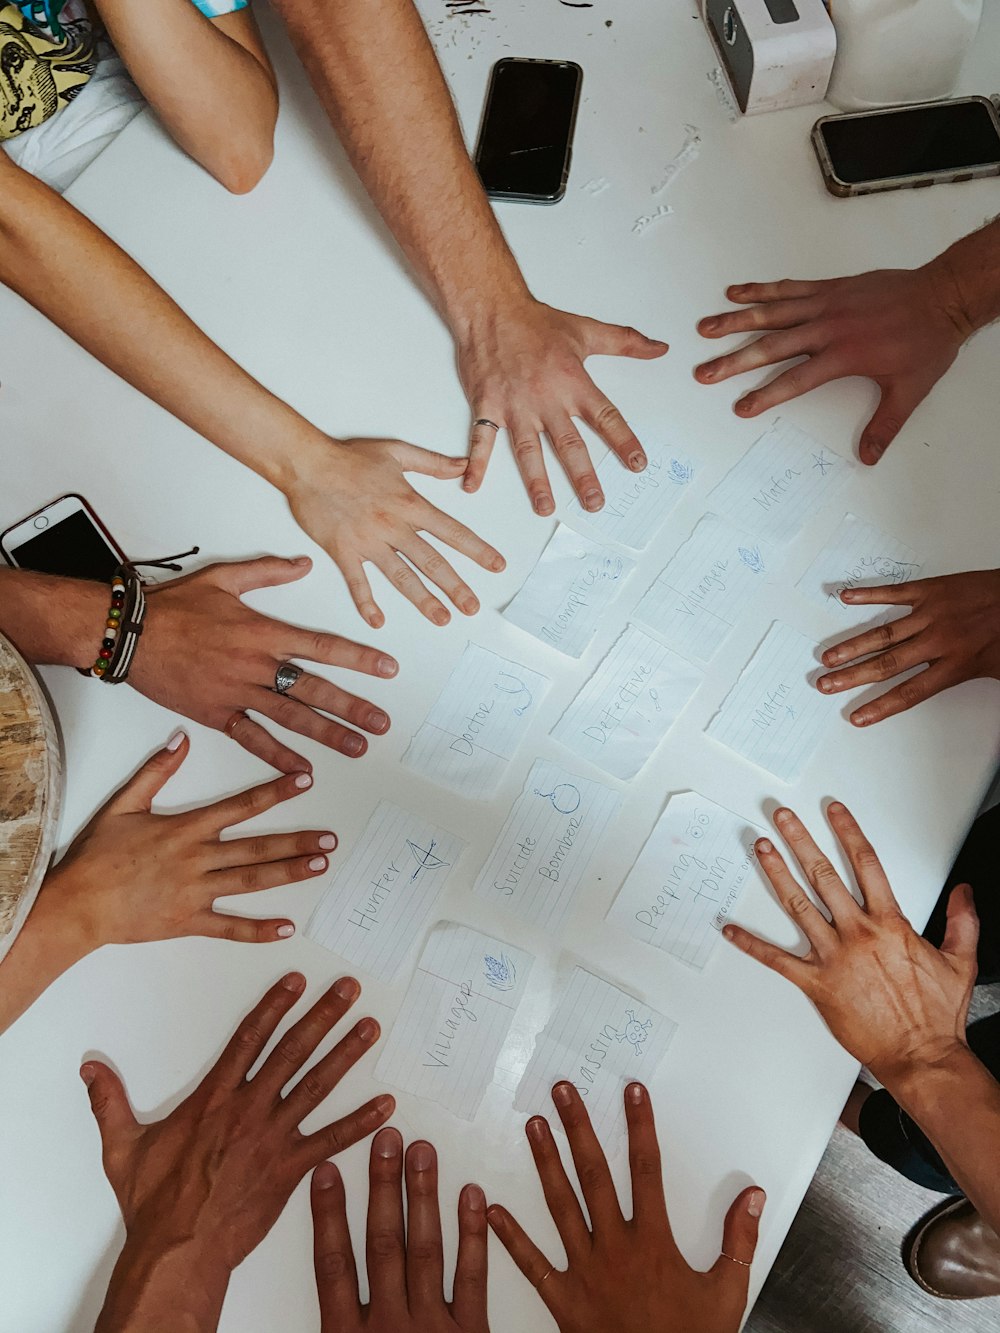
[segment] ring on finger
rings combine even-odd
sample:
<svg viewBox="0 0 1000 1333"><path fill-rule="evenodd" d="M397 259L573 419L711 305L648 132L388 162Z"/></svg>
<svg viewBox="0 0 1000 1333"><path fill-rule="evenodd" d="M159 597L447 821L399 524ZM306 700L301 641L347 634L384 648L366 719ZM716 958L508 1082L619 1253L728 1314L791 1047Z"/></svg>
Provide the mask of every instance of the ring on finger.
<svg viewBox="0 0 1000 1333"><path fill-rule="evenodd" d="M494 431L499 432L501 426L489 419L483 418L478 418L473 423L473 427L484 426L491 427Z"/></svg>
<svg viewBox="0 0 1000 1333"><path fill-rule="evenodd" d="M245 712L241 711L237 711L231 717L224 727L224 733L232 737L236 726L242 721L246 720L247 716Z"/></svg>
<svg viewBox="0 0 1000 1333"><path fill-rule="evenodd" d="M554 1265L550 1265L546 1272L542 1276L535 1285L536 1286L536 1290L540 1288L544 1282L554 1271Z"/></svg>
<svg viewBox="0 0 1000 1333"><path fill-rule="evenodd" d="M288 693L304 673L301 668L289 662L282 662L276 669L272 691L280 695L284 695Z"/></svg>
<svg viewBox="0 0 1000 1333"><path fill-rule="evenodd" d="M728 1254L724 1251L722 1251L720 1256L735 1264L749 1269L752 1266L749 1262L740 1260Z"/></svg>

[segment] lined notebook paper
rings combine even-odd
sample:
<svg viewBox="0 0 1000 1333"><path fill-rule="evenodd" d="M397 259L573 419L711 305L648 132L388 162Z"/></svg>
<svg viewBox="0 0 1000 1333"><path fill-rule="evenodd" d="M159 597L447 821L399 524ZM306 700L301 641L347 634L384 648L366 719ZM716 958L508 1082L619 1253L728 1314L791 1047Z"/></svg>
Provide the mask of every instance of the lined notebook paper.
<svg viewBox="0 0 1000 1333"><path fill-rule="evenodd" d="M549 683L543 675L470 642L427 718L414 737L402 760L404 765L425 776L452 787L471 798L484 798L492 794L502 779L507 764L528 731Z"/></svg>
<svg viewBox="0 0 1000 1333"><path fill-rule="evenodd" d="M386 1041L375 1072L377 1078L401 1090L439 1104L463 1119L472 1120L493 1077L496 1062L525 989L533 958L524 951L462 925L446 922L437 924L429 938L394 1025Z"/></svg>
<svg viewBox="0 0 1000 1333"><path fill-rule="evenodd" d="M534 1051L516 1092L514 1106L518 1111L551 1116L551 1087L562 1079L574 1083L584 1100L596 1132L606 1148L618 1146L624 1134L623 1089L631 1080L649 1083L677 1028L674 1022L626 992L583 969L575 968L548 1024L537 1039Z"/></svg>
<svg viewBox="0 0 1000 1333"><path fill-rule="evenodd" d="M606 917L630 935L665 951L692 967L703 968L753 874L756 861L754 842L764 831L694 791L672 796Z"/></svg>
<svg viewBox="0 0 1000 1333"><path fill-rule="evenodd" d="M642 598L634 613L634 620L650 628L673 649L694 662L707 663L716 652L759 587L765 584L778 565L774 548L715 514L705 515Z"/></svg>
<svg viewBox="0 0 1000 1333"><path fill-rule="evenodd" d="M607 828L622 803L620 794L601 783L582 778L551 762L538 759L531 769L523 791L515 802L491 852L473 887L476 895L506 905L531 922L552 930L561 924Z"/></svg>
<svg viewBox="0 0 1000 1333"><path fill-rule="evenodd" d="M815 642L781 622L775 621L707 729L707 734L786 782L793 781L811 757L821 734L835 712L836 703L820 693L809 681L818 669Z"/></svg>
<svg viewBox="0 0 1000 1333"><path fill-rule="evenodd" d="M702 673L641 630L630 624L553 729L551 735L573 751L620 779L630 778L640 770L701 682Z"/></svg>
<svg viewBox="0 0 1000 1333"><path fill-rule="evenodd" d="M799 586L806 595L849 617L857 617L858 608L840 601L840 593L845 589L886 585L899 585L920 577L921 561L914 550L873 525L847 513L829 541L819 553L799 582Z"/></svg>
<svg viewBox="0 0 1000 1333"><path fill-rule="evenodd" d="M390 982L424 923L466 844L460 838L383 799L376 808L358 842L317 905L306 928L306 935L381 981Z"/></svg>
<svg viewBox="0 0 1000 1333"><path fill-rule="evenodd" d="M778 543L788 542L824 504L838 495L850 472L850 464L839 455L790 423L779 419L749 450L709 495L711 509L728 515L738 524L766 540Z"/></svg>
<svg viewBox="0 0 1000 1333"><path fill-rule="evenodd" d="M504 617L545 643L577 659L588 646L612 603L635 566L634 561L561 525L556 530L526 582L505 609Z"/></svg>
<svg viewBox="0 0 1000 1333"><path fill-rule="evenodd" d="M645 550L671 510L694 479L695 464L687 453L644 441L649 466L641 473L631 473L611 451L604 452L595 470L605 495L605 507L594 513L585 510L577 499L572 502L569 511L573 523L606 540L612 540L632 550Z"/></svg>

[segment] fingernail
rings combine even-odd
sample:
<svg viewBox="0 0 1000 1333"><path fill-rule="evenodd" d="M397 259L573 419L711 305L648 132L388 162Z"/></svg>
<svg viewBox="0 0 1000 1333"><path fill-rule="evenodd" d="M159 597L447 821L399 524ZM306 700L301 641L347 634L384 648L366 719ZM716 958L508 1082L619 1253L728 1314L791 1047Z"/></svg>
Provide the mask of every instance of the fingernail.
<svg viewBox="0 0 1000 1333"><path fill-rule="evenodd" d="M559 1106L565 1107L569 1106L572 1100L572 1088L568 1083L560 1082L553 1087L552 1092L552 1100Z"/></svg>
<svg viewBox="0 0 1000 1333"><path fill-rule="evenodd" d="M625 1093L627 1100L634 1106L638 1106L642 1104L645 1098L645 1088L640 1083L632 1083L627 1086Z"/></svg>
<svg viewBox="0 0 1000 1333"><path fill-rule="evenodd" d="M746 398L737 402L734 410L739 413L748 413L752 411L754 405L752 398Z"/></svg>
<svg viewBox="0 0 1000 1333"><path fill-rule="evenodd" d="M533 1143L540 1144L545 1140L547 1126L545 1120L541 1117L531 1117L527 1123L525 1129L526 1134Z"/></svg>
<svg viewBox="0 0 1000 1333"><path fill-rule="evenodd" d="M728 288L727 295L731 298L737 298L743 295L745 290L745 286L738 284L736 285L732 285Z"/></svg>
<svg viewBox="0 0 1000 1333"><path fill-rule="evenodd" d="M554 510L554 504L551 498L547 496L537 496L534 501L535 512L541 516L549 516Z"/></svg>
<svg viewBox="0 0 1000 1333"><path fill-rule="evenodd" d="M478 599L471 597L462 600L459 604L460 610L466 615L474 615L479 611L480 607Z"/></svg>
<svg viewBox="0 0 1000 1333"><path fill-rule="evenodd" d="M833 801L828 808L828 812L833 815L839 815L846 812L846 807L838 801Z"/></svg>
<svg viewBox="0 0 1000 1333"><path fill-rule="evenodd" d="M466 478L463 482L463 491L470 492L474 490L474 484L472 480Z"/></svg>
<svg viewBox="0 0 1000 1333"><path fill-rule="evenodd" d="M367 725L369 729L375 732L381 732L387 729L389 724L389 719L387 714L383 711L374 709L369 712L367 720Z"/></svg>
<svg viewBox="0 0 1000 1333"><path fill-rule="evenodd" d="M314 872L319 872L327 869L327 858L323 856L317 856L310 859L308 863L308 868Z"/></svg>
<svg viewBox="0 0 1000 1333"><path fill-rule="evenodd" d="M302 565L310 563L310 558L306 556L301 556L292 558L291 563L295 565Z"/></svg>
<svg viewBox="0 0 1000 1333"><path fill-rule="evenodd" d="M364 613L369 624L374 628L381 628L385 622L384 616L377 608L373 608Z"/></svg>
<svg viewBox="0 0 1000 1333"><path fill-rule="evenodd" d="M385 677L392 677L396 675L398 671L398 664L392 657L385 655L379 657L377 664L377 670L379 675Z"/></svg>
<svg viewBox="0 0 1000 1333"><path fill-rule="evenodd" d="M336 1168L331 1162L322 1162L315 1170L312 1181L314 1187L318 1190L325 1190L331 1188L336 1182L338 1173Z"/></svg>
<svg viewBox="0 0 1000 1333"><path fill-rule="evenodd" d="M629 456L628 462L629 468L633 471L637 472L641 471L645 468L647 461L646 456L641 452L636 452Z"/></svg>
<svg viewBox="0 0 1000 1333"><path fill-rule="evenodd" d="M760 838L755 844L757 852L761 854L770 854L774 850L771 841L765 838Z"/></svg>
<svg viewBox="0 0 1000 1333"><path fill-rule="evenodd" d="M498 555L492 561L490 567L493 572L502 572L506 567L506 562L504 558Z"/></svg>
<svg viewBox="0 0 1000 1333"><path fill-rule="evenodd" d="M181 745L187 736L183 729L179 729L172 734L166 745L166 751L175 752Z"/></svg>
<svg viewBox="0 0 1000 1333"><path fill-rule="evenodd" d="M424 1141L418 1141L410 1147L408 1154L409 1164L414 1171L426 1171L432 1168L435 1158L434 1151L430 1144Z"/></svg>
<svg viewBox="0 0 1000 1333"><path fill-rule="evenodd" d="M401 1136L395 1128L386 1128L379 1131L374 1140L373 1148L376 1155L386 1160L398 1157L401 1149Z"/></svg>
<svg viewBox="0 0 1000 1333"><path fill-rule="evenodd" d="M325 850L334 850L337 846L338 841L336 835L332 833L324 833L319 839L319 847Z"/></svg>
<svg viewBox="0 0 1000 1333"><path fill-rule="evenodd" d="M276 934L280 938L288 938L294 935L295 931L295 926L292 924L284 924L277 928Z"/></svg>
<svg viewBox="0 0 1000 1333"><path fill-rule="evenodd" d="M295 787L301 790L305 790L311 787L313 783L312 776L308 773L303 772L298 774L295 779Z"/></svg>
<svg viewBox="0 0 1000 1333"><path fill-rule="evenodd" d="M374 1041L380 1033L380 1028L378 1023L373 1018L367 1017L360 1021L357 1027L357 1034L363 1041L368 1042Z"/></svg>
<svg viewBox="0 0 1000 1333"><path fill-rule="evenodd" d="M360 993L360 985L355 978L349 976L345 976L338 979L335 983L333 989L335 994L340 998L346 1000L354 1000Z"/></svg>
<svg viewBox="0 0 1000 1333"><path fill-rule="evenodd" d="M476 1184L469 1184L465 1186L464 1195L465 1205L469 1211L480 1213L485 1212L486 1206L486 1199L484 1191Z"/></svg>
<svg viewBox="0 0 1000 1333"><path fill-rule="evenodd" d="M704 332L713 332L718 328L719 324L718 318L712 317L701 320L701 330Z"/></svg>
<svg viewBox="0 0 1000 1333"><path fill-rule="evenodd" d="M857 594L857 590L846 588L841 590L840 595L841 599L845 601L853 601Z"/></svg>
<svg viewBox="0 0 1000 1333"><path fill-rule="evenodd" d="M775 813L774 817L775 821L781 824L786 824L794 818L793 812L789 809L785 807L780 807Z"/></svg>
<svg viewBox="0 0 1000 1333"><path fill-rule="evenodd" d="M823 692L827 693L832 691L834 684L833 678L829 677L821 677L817 682L818 688Z"/></svg>
<svg viewBox="0 0 1000 1333"><path fill-rule="evenodd" d="M829 666L833 666L837 664L840 659L840 655L838 651L834 649L824 651L822 658L823 662Z"/></svg>
<svg viewBox="0 0 1000 1333"><path fill-rule="evenodd" d="M589 490L583 497L583 504L585 509L591 512L595 511L601 508L605 499L599 490Z"/></svg>
<svg viewBox="0 0 1000 1333"><path fill-rule="evenodd" d="M283 987L294 993L299 993L305 988L305 978L301 973L293 972L284 976L280 981Z"/></svg>
<svg viewBox="0 0 1000 1333"><path fill-rule="evenodd" d="M747 1199L746 1209L749 1216L755 1218L759 1218L763 1211L766 1200L765 1192L761 1189L755 1189L750 1194Z"/></svg>
<svg viewBox="0 0 1000 1333"><path fill-rule="evenodd" d="M433 622L439 626L443 626L447 624L450 618L448 612L441 607L433 611L432 616Z"/></svg>
<svg viewBox="0 0 1000 1333"><path fill-rule="evenodd" d="M343 742L342 749L345 754L356 756L360 755L363 751L365 747L365 743L361 737L353 734L347 736Z"/></svg>
<svg viewBox="0 0 1000 1333"><path fill-rule="evenodd" d="M84 1064L80 1069L80 1076L83 1082L89 1087L93 1082L96 1076L96 1071L92 1065Z"/></svg>
<svg viewBox="0 0 1000 1333"><path fill-rule="evenodd" d="M852 713L850 720L856 726L866 726L872 719L870 715L862 711Z"/></svg>
<svg viewBox="0 0 1000 1333"><path fill-rule="evenodd" d="M386 1094L379 1097L375 1100L374 1106L377 1114L383 1118L393 1113L396 1105L395 1098L391 1095Z"/></svg>
<svg viewBox="0 0 1000 1333"><path fill-rule="evenodd" d="M730 924L723 927L722 935L729 941L733 941L735 937L735 933L734 929Z"/></svg>
<svg viewBox="0 0 1000 1333"><path fill-rule="evenodd" d="M697 373L700 379L705 380L711 380L716 377L717 371L713 367L707 366L703 366L697 368Z"/></svg>

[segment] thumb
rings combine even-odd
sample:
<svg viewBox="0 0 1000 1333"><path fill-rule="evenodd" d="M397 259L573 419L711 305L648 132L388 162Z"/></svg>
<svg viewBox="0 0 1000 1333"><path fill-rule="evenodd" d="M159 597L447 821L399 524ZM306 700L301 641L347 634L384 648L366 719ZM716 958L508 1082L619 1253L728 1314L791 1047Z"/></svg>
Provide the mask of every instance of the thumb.
<svg viewBox="0 0 1000 1333"><path fill-rule="evenodd" d="M639 359L654 359L663 355L668 351L668 344L664 341L652 339L638 332L635 328L604 323L594 320L588 321L586 355L598 354L622 356Z"/></svg>
<svg viewBox="0 0 1000 1333"><path fill-rule="evenodd" d="M859 443L859 455L862 462L870 466L877 464L904 424L927 392L914 393L912 389L904 390L896 386L883 388L879 405L862 433Z"/></svg>
<svg viewBox="0 0 1000 1333"><path fill-rule="evenodd" d="M108 803L107 809L115 814L130 813L150 810L153 800L168 780L179 768L189 750L189 740L184 730L178 730L171 737L165 746L145 762L142 766Z"/></svg>
<svg viewBox="0 0 1000 1333"><path fill-rule="evenodd" d="M979 920L974 901L973 890L967 882L954 887L949 897L945 932L940 952L952 956L957 960L975 967L979 934Z"/></svg>
<svg viewBox="0 0 1000 1333"><path fill-rule="evenodd" d="M303 578L312 567L311 558L304 556L290 559L273 556L266 556L257 559L221 564L210 567L219 585L237 596L256 588L281 585Z"/></svg>
<svg viewBox="0 0 1000 1333"><path fill-rule="evenodd" d="M469 460L464 457L452 457L401 441L394 443L392 451L403 471L411 471L447 480L457 478L464 473Z"/></svg>
<svg viewBox="0 0 1000 1333"><path fill-rule="evenodd" d="M105 1064L95 1061L87 1061L80 1069L81 1078L87 1086L91 1108L100 1132L104 1157L124 1147L138 1127L122 1083L116 1074Z"/></svg>
<svg viewBox="0 0 1000 1333"><path fill-rule="evenodd" d="M735 1270L742 1273L747 1283L749 1279L749 1267L753 1261L758 1239L759 1222L766 1200L765 1192L756 1185L743 1191L732 1204L724 1220L722 1251L712 1270L713 1273L724 1273L728 1270Z"/></svg>

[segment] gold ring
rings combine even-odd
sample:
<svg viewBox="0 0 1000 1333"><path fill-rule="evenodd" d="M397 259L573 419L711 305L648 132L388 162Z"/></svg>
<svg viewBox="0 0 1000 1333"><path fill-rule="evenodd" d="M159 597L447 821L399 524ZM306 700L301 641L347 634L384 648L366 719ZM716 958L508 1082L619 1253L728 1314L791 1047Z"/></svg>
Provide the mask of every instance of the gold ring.
<svg viewBox="0 0 1000 1333"><path fill-rule="evenodd" d="M246 716L245 712L239 711L232 716L227 723L224 729L225 734L232 736L233 729L241 720L245 720Z"/></svg>
<svg viewBox="0 0 1000 1333"><path fill-rule="evenodd" d="M539 1289L544 1282L554 1271L554 1266L550 1265L548 1269L538 1281L536 1284L536 1290Z"/></svg>
<svg viewBox="0 0 1000 1333"><path fill-rule="evenodd" d="M722 1251L720 1256L731 1262L749 1269L752 1265L748 1262L737 1259L723 1251Z"/></svg>

